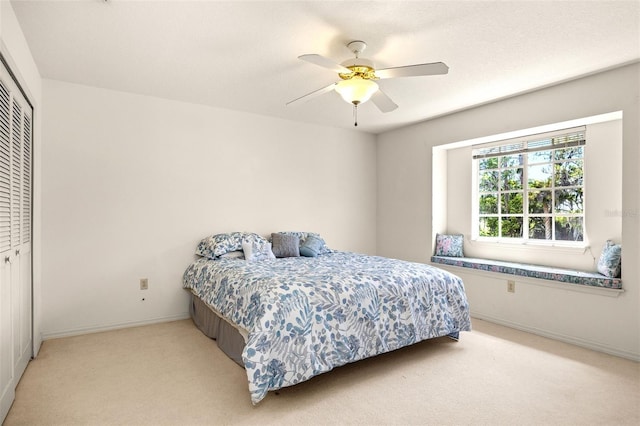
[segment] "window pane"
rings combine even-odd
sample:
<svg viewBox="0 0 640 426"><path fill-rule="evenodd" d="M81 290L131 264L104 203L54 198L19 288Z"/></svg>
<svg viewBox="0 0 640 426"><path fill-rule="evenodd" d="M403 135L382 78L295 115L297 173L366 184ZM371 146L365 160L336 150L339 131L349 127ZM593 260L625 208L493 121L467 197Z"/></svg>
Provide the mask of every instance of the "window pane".
<svg viewBox="0 0 640 426"><path fill-rule="evenodd" d="M483 171L479 173L479 188L480 192L490 192L498 190L498 183L499 177L498 171Z"/></svg>
<svg viewBox="0 0 640 426"><path fill-rule="evenodd" d="M501 190L515 190L523 188L523 171L522 167L517 169L510 169L502 171L501 175L502 177L501 183L502 187Z"/></svg>
<svg viewBox="0 0 640 426"><path fill-rule="evenodd" d="M583 241L583 217L556 217L555 222L555 239L558 241Z"/></svg>
<svg viewBox="0 0 640 426"><path fill-rule="evenodd" d="M480 203L479 210L479 214L498 214L498 199L497 194L489 194L487 195L481 195L479 202Z"/></svg>
<svg viewBox="0 0 640 426"><path fill-rule="evenodd" d="M544 240L552 240L552 217L529 217L529 238L533 239Z"/></svg>
<svg viewBox="0 0 640 426"><path fill-rule="evenodd" d="M528 195L529 205L528 212L534 214L546 214L551 213L552 198L551 191L530 191Z"/></svg>
<svg viewBox="0 0 640 426"><path fill-rule="evenodd" d="M523 217L502 217L502 237L513 238L522 238L522 231Z"/></svg>
<svg viewBox="0 0 640 426"><path fill-rule="evenodd" d="M571 189L555 190L555 213L583 213L583 188L573 188Z"/></svg>
<svg viewBox="0 0 640 426"><path fill-rule="evenodd" d="M555 160L564 160L583 159L583 147L579 147L575 147L555 150L554 153Z"/></svg>
<svg viewBox="0 0 640 426"><path fill-rule="evenodd" d="M506 214L523 214L523 194L520 192L517 193L503 193L501 196L501 213Z"/></svg>
<svg viewBox="0 0 640 426"><path fill-rule="evenodd" d="M528 160L529 164L540 163L547 163L551 161L552 157L552 152L554 152L550 150L548 151L541 151L533 152L528 154Z"/></svg>
<svg viewBox="0 0 640 426"><path fill-rule="evenodd" d="M498 217L481 217L479 220L479 235L487 237L498 237Z"/></svg>
<svg viewBox="0 0 640 426"><path fill-rule="evenodd" d="M500 167L505 168L510 167L514 167L519 166L523 164L523 159L522 154L514 154L516 155L512 155L500 157Z"/></svg>
<svg viewBox="0 0 640 426"><path fill-rule="evenodd" d="M529 187L534 188L543 188L551 186L552 178L552 164L539 164L541 165L530 166L528 169L528 183Z"/></svg>
<svg viewBox="0 0 640 426"><path fill-rule="evenodd" d="M498 166L498 160L497 156L492 158L488 158L479 160L479 170L496 169Z"/></svg>
<svg viewBox="0 0 640 426"><path fill-rule="evenodd" d="M583 184L583 160L578 160L576 161L569 161L555 164L555 186L577 186Z"/></svg>

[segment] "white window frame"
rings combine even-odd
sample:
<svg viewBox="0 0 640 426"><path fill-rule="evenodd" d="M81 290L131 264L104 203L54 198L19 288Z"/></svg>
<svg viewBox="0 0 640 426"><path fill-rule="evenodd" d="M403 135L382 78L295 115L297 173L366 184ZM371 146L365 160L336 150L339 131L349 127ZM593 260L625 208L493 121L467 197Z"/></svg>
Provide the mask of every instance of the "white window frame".
<svg viewBox="0 0 640 426"><path fill-rule="evenodd" d="M472 164L472 222L471 226L472 232L472 240L480 242L495 243L529 244L540 246L558 246L583 248L588 246L588 239L586 233L586 201L587 196L586 181L586 125L549 132L527 135L518 138L508 139L472 146L473 159ZM555 217L582 217L582 225L583 237L581 241L561 240L555 240L555 225L552 226L552 240L529 238L528 227L528 220L530 216L537 217L541 215L529 213L528 160L526 153L531 152L552 149L560 149L574 146L583 146L582 168L583 174L582 185L578 186L582 188L583 205L582 214L557 214L552 210L549 216L553 224ZM524 153L523 174L523 208L522 212L523 222L523 238L503 237L494 237L480 236L479 225L481 215L479 211L480 192L479 183L479 165L480 159L493 156L513 154L516 153ZM536 142L574 133L578 133L584 135L579 142L573 141L566 145L541 147L536 145ZM519 217L519 214L503 214L500 210L500 202L498 202L498 217L504 216ZM554 195L555 183L548 189ZM496 170L502 171L507 169L502 167ZM502 192L498 190L499 198ZM553 206L556 201L552 201Z"/></svg>

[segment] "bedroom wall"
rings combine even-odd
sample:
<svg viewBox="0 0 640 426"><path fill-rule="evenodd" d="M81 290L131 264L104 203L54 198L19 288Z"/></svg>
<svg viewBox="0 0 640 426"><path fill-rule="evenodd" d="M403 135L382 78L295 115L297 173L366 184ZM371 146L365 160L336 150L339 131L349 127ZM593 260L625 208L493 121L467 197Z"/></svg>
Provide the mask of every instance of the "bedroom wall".
<svg viewBox="0 0 640 426"><path fill-rule="evenodd" d="M187 317L187 292L181 288L181 277L200 239L214 233L245 230L265 235L285 229L319 232L331 248L375 254L376 244L376 137L352 131L291 122L283 120L44 79L43 84L44 107L42 169L43 235L42 239L43 313L42 331L44 338ZM149 290L139 290L139 278L149 278Z"/></svg>
<svg viewBox="0 0 640 426"><path fill-rule="evenodd" d="M428 262L433 250L434 232L448 232L446 220L432 221L432 213L446 209L447 197L438 190L433 194L432 186L446 185L446 178L432 177L433 167L446 173L446 159L439 153L434 166L432 159L433 148L455 142L618 111L623 111L622 136L622 162L609 167L622 169L621 207L620 214L623 255L623 278L625 292L618 297L572 291L562 287L549 287L516 282L516 294L506 293L506 278L482 277L464 271L458 273L465 281L473 315L533 332L634 359L640 359L640 267L635 260L640 258L640 194L637 184L640 180L639 159L639 81L640 65L633 64L586 77L378 135L378 209L377 242L378 254L423 262ZM433 197L444 205L433 205ZM599 256L599 248L593 250Z"/></svg>
<svg viewBox="0 0 640 426"><path fill-rule="evenodd" d="M41 161L42 131L42 83L40 75L10 2L6 1L0 1L0 51L27 95L34 108L33 125L33 193L32 252L33 260L32 264L33 278L33 331L34 335L33 350L36 355L41 345L40 332L42 299L41 298L41 270L40 266L41 252L40 248L41 236L41 182L39 170Z"/></svg>

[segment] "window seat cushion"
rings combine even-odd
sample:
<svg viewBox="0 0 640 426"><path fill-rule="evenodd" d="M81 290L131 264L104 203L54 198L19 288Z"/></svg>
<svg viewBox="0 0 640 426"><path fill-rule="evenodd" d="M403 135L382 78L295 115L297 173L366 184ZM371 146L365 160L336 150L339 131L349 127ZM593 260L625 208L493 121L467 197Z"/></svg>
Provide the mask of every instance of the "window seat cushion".
<svg viewBox="0 0 640 426"><path fill-rule="evenodd" d="M546 266L486 259L479 258L459 257L431 256L431 262L433 263L474 269L486 271L555 281L559 281L567 283L583 285L616 289L622 289L622 278L611 278L595 272L589 272L558 268Z"/></svg>

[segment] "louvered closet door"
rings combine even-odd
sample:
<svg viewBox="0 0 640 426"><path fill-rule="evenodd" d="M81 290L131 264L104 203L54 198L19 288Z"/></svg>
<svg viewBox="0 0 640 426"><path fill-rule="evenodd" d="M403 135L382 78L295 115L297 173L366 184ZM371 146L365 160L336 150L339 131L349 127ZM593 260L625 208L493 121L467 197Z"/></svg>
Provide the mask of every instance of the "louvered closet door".
<svg viewBox="0 0 640 426"><path fill-rule="evenodd" d="M32 354L31 232L32 188L32 110L8 72L2 63L0 73L0 421L4 419L15 396L15 388Z"/></svg>

